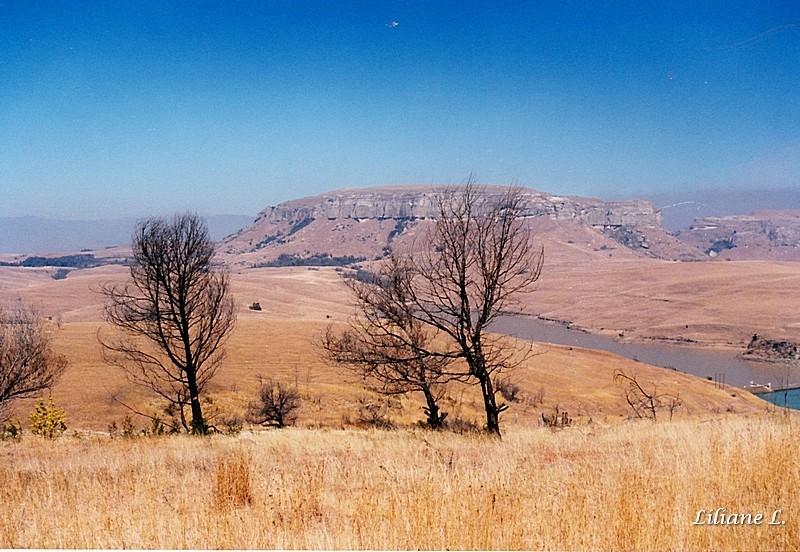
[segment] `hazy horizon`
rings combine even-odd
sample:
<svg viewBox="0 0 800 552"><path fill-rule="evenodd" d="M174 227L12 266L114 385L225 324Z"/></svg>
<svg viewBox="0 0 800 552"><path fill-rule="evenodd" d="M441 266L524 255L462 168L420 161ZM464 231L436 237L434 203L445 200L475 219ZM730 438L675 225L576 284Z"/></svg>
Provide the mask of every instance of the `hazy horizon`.
<svg viewBox="0 0 800 552"><path fill-rule="evenodd" d="M250 214L283 201L345 188L414 183L457 183L472 173L480 182L521 185L553 193L610 199L657 198L665 205L696 200L720 211L701 197L731 203L725 195L739 195L741 213L776 203L768 197L783 196L782 207L800 207L800 4L793 2L674 2L642 9L635 1L600 5L589 2L386 2L354 5L348 2L141 2L112 5L95 1L68 3L7 0L0 4L0 184L2 217L36 216L73 219L141 217L189 210L212 214Z"/></svg>
<svg viewBox="0 0 800 552"><path fill-rule="evenodd" d="M85 249L98 250L109 247L127 245L134 226L140 219L160 214L150 213L138 217L57 218L35 215L12 217L0 216L0 254L27 254L76 252ZM778 190L741 190L734 194L718 190L702 191L677 198L667 193L646 198L661 210L664 227L672 231L688 229L693 221L702 217L747 214L759 209L783 210L788 204L800 205L800 190ZM200 213L207 221L212 239L220 240L251 224L258 214L238 215ZM547 190L538 191L554 193Z"/></svg>
<svg viewBox="0 0 800 552"><path fill-rule="evenodd" d="M644 199L652 202L654 207L662 211L665 227L671 230L679 230L688 227L694 219L710 216L744 215L760 210L773 210L800 209L800 189L779 188L775 189L728 190L712 189L693 192L659 192L643 196L618 196L611 193L605 197L593 196L597 199L607 200ZM136 221L153 216L168 216L173 213L161 212L144 212L136 216L105 216L101 215L73 217L63 216L51 216L34 213L20 215L4 216L0 215L0 220L7 222L15 220L34 219L42 221L71 223L114 222L126 221L133 225ZM221 213L198 213L217 226L211 230L228 228L225 223L220 223L221 219L244 221L248 219L255 219L260 211L278 203L270 203L262 206L252 213L243 214ZM340 188L323 191L305 196L290 197L286 201L335 192ZM541 192L563 195L556 190L537 189ZM184 212L192 210L178 208L173 212ZM429 184L408 185L427 187Z"/></svg>
<svg viewBox="0 0 800 552"><path fill-rule="evenodd" d="M114 218L79 220L55 219L32 216L22 217L0 217L0 254L9 254L20 255L74 253L84 250L96 251L115 246L126 246L130 244L132 234L139 219L133 218ZM255 218L242 215L218 215L205 217L211 239L218 241L237 231Z"/></svg>

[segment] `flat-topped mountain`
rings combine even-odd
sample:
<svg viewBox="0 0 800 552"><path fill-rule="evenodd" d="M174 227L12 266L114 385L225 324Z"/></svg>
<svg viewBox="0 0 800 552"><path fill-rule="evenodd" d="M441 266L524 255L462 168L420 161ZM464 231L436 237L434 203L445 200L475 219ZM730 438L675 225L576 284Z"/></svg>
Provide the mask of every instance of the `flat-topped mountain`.
<svg viewBox="0 0 800 552"><path fill-rule="evenodd" d="M235 263L246 266L318 263L330 262L374 259L386 256L397 242L410 240L437 217L436 198L444 188L435 186L406 186L343 190L290 201L261 210L254 223L226 239L220 248L223 254L236 257ZM705 257L701 251L678 241L662 227L661 212L646 200L605 201L596 199L555 195L523 187L523 217L543 241L582 248L589 252L605 255L642 256L670 259L697 260ZM487 197L502 194L507 188L487 185L483 190Z"/></svg>
<svg viewBox="0 0 800 552"><path fill-rule="evenodd" d="M262 210L255 222L263 220L275 222L304 220L308 218L321 219L385 219L389 218L434 219L438 216L436 198L444 189L440 187L384 187L377 188L341 190L318 196L294 200ZM606 201L574 197L558 196L524 188L521 195L524 199L523 217L538 217L543 216L559 220L576 220L585 224L615 226L641 224L661 227L661 213L647 200ZM506 188L493 186L484 188L485 195L490 198L504 193Z"/></svg>

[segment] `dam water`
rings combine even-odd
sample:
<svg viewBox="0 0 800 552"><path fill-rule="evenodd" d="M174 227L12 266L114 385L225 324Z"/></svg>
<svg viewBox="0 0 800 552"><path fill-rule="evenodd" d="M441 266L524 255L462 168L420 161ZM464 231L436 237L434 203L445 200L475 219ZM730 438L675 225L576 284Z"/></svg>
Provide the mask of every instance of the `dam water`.
<svg viewBox="0 0 800 552"><path fill-rule="evenodd" d="M608 336L593 334L570 328L565 325L528 316L509 316L498 319L490 329L495 332L528 340L582 348L602 350L648 364L672 369L740 388L752 384L770 384L774 387L800 386L800 369L782 364L743 360L736 351L707 349L700 347L658 343L637 343L619 342ZM759 396L783 407L785 400L790 408L800 408L800 390L794 389L787 392L779 391Z"/></svg>

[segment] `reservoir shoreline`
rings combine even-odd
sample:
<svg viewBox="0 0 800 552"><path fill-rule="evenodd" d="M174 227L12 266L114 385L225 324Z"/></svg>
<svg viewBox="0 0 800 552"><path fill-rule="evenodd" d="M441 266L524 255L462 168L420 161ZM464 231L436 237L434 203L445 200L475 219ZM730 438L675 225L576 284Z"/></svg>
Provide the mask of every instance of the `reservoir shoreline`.
<svg viewBox="0 0 800 552"><path fill-rule="evenodd" d="M493 325L491 331L527 340L581 348L602 350L644 363L683 372L714 381L722 385L744 388L752 384L761 385L770 384L774 387L800 386L800 370L786 363L779 363L760 360L746 360L740 357L741 352L734 349L712 348L691 342L677 344L663 341L642 342L618 341L611 337L571 327L568 322L552 320L529 315L500 317Z"/></svg>

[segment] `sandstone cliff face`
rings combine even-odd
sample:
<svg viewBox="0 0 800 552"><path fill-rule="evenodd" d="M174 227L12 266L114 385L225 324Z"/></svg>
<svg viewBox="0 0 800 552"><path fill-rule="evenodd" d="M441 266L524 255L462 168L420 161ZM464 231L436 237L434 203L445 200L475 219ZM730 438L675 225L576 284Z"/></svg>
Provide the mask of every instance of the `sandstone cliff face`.
<svg viewBox="0 0 800 552"><path fill-rule="evenodd" d="M736 215L720 217L706 217L695 220L691 227L679 234L680 239L703 250L708 256L734 260L757 259L800 260L800 211L757 211L749 215Z"/></svg>
<svg viewBox="0 0 800 552"><path fill-rule="evenodd" d="M334 258L349 259L356 257L369 260L383 257L399 242L419 232L437 218L437 195L443 191L441 187L413 187L409 186L335 191L324 195L290 201L264 209L253 224L230 238L223 245L223 253L247 257L239 263L254 266L272 263L278 258L285 260L309 258L328 255ZM523 188L523 207L522 217L541 228L542 221L550 221L547 232L552 243L559 244L558 229L583 227L595 237L584 241L588 250L623 253L669 259L696 260L704 256L694 248L680 243L662 228L661 213L647 200L605 201L594 199L560 196ZM506 191L504 187L485 187L484 196L489 202ZM563 243L571 240L564 235Z"/></svg>
<svg viewBox="0 0 800 552"><path fill-rule="evenodd" d="M368 189L364 190L346 190L315 197L290 201L277 206L269 207L261 212L256 222L263 220L274 222L288 221L293 222L309 219L435 219L437 215L436 204L436 190ZM532 190L524 190L525 207L523 217L547 217L557 220L572 220L593 226L640 226L661 227L661 214L649 201L641 200L614 201L608 202L591 199L557 196ZM504 188L487 188L487 198L503 194Z"/></svg>

